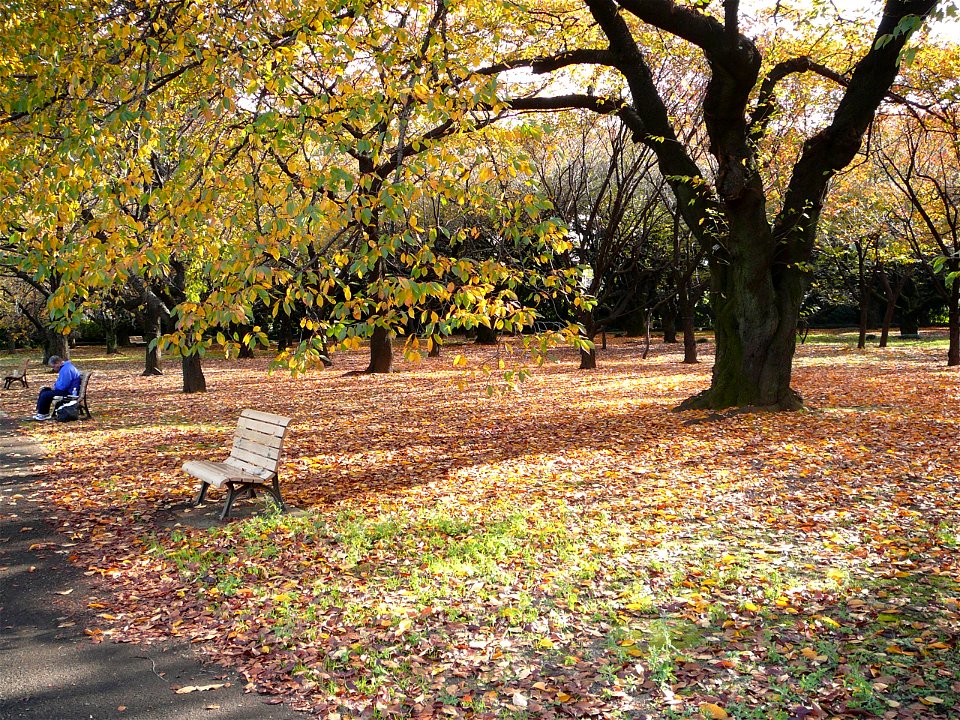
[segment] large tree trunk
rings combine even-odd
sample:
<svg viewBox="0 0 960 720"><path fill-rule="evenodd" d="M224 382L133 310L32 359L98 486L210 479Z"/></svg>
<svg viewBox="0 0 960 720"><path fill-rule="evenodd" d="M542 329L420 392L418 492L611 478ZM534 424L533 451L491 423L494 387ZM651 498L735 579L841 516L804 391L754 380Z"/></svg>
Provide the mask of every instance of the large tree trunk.
<svg viewBox="0 0 960 720"><path fill-rule="evenodd" d="M808 281L807 276L795 267L785 266L774 261L774 245L770 240L770 229L762 217L755 216L755 222L733 225L724 247L737 248L728 258L711 259L712 303L716 313L716 354L711 387L681 404L680 409L750 406L767 409L799 409L803 399L790 386L799 310Z"/></svg>
<svg viewBox="0 0 960 720"><path fill-rule="evenodd" d="M392 369L393 350L392 343L392 333L387 329L379 326L374 329L371 339L370 348L370 361L366 372L378 374L383 373L390 373Z"/></svg>
<svg viewBox="0 0 960 720"><path fill-rule="evenodd" d="M183 393L188 394L206 392L207 388L205 378L202 369L201 359L199 355L182 356L183 388Z"/></svg>

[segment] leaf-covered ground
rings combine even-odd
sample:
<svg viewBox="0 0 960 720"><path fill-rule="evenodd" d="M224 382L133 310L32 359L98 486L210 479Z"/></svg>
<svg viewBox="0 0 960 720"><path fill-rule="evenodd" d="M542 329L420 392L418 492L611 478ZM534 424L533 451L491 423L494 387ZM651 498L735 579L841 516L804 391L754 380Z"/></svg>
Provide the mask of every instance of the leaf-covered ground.
<svg viewBox="0 0 960 720"><path fill-rule="evenodd" d="M639 343L620 340L601 353L598 372L579 373L573 352L562 350L516 392L486 396L483 381L451 366L456 351L476 363L490 360L490 349L458 348L383 376L344 375L366 365L364 354L338 354L336 367L298 378L267 373L267 361L204 361L210 393L184 396L175 364L162 379L140 377L141 359L77 353L77 365L96 371L89 390L94 420L74 424L24 423L57 454L42 492L72 560L103 579L90 640L146 641L175 634L198 644L212 657L238 667L254 688L320 717L617 718L930 718L955 716L960 699L957 443L960 379L939 350L920 345L856 352L836 343L800 346L794 380L809 409L789 414L672 412L676 403L707 385L711 358L696 366L682 365L676 347L660 346L644 361ZM285 500L298 510L283 516L245 500L231 523L210 523L221 495L205 510L185 506L195 488L179 469L183 460L221 457L240 410L249 406L295 417L281 474ZM36 396L34 388L4 392L2 410L27 417Z"/></svg>

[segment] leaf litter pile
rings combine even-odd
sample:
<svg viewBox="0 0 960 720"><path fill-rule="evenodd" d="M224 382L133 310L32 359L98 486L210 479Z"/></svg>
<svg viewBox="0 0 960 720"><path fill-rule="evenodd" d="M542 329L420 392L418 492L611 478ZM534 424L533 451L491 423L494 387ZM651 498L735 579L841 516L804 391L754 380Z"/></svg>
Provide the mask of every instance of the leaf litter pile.
<svg viewBox="0 0 960 720"><path fill-rule="evenodd" d="M96 371L89 390L93 421L25 425L53 451L53 462L36 498L47 505L72 560L103 581L90 604L98 616L90 639L147 643L175 636L198 644L210 658L237 667L253 689L322 718L924 718L951 717L960 703L957 442L960 381L939 350L907 346L857 353L824 344L800 346L793 380L809 408L797 413L673 412L674 406L709 383L710 361L683 366L675 348L661 346L643 361L639 344L621 340L599 355L600 370L579 373L573 352L561 350L515 392L485 394L483 382L452 366L452 355L405 364L392 376L346 375L366 365L364 353L338 354L336 367L293 379L258 360L205 360L207 394L183 395L174 362L162 378L141 378L139 359L79 354L77 365ZM188 459L223 459L240 409L253 407L293 417L280 483L291 513L276 513L260 498L238 502L236 520L210 523L224 496L211 491L206 509L188 508L196 486L179 468ZM33 389L3 394L4 411L27 417L35 397ZM490 349L459 348L470 363L485 362Z"/></svg>

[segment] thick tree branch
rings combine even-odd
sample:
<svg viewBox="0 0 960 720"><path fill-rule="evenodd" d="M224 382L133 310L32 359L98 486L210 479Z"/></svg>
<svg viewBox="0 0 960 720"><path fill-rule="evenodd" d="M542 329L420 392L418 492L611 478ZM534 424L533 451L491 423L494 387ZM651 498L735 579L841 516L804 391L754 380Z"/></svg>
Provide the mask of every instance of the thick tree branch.
<svg viewBox="0 0 960 720"><path fill-rule="evenodd" d="M740 76L759 60L759 56L752 42L739 34L736 17L739 9L737 0L725 0L726 27L717 20L688 7L682 6L671 0L620 0L619 5L642 21L687 41L701 49L712 63L720 66L732 76Z"/></svg>
<svg viewBox="0 0 960 720"><path fill-rule="evenodd" d="M896 34L901 21L910 16L926 18L937 4L937 0L887 0L871 49L856 65L830 125L807 141L796 165L785 195L783 206L773 228L785 262L794 257L806 257L814 241L815 230L828 184L835 172L849 164L859 149L864 135L880 104L887 95L899 71L900 54L907 40L907 33Z"/></svg>

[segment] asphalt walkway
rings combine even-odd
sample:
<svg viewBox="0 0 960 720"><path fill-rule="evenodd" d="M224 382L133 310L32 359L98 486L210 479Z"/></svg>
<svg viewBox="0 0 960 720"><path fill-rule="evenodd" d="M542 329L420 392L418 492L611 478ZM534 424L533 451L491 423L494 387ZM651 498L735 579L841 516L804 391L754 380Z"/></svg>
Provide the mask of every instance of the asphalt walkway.
<svg viewBox="0 0 960 720"><path fill-rule="evenodd" d="M18 431L19 422L0 415L0 720L271 720L302 719L306 717L283 706L266 704L267 698L243 691L243 679L222 668L201 663L189 645L179 642L141 647L133 644L93 643L83 630L95 624L86 603L93 591L89 579L55 550L65 541L45 520L42 508L36 503L37 481L44 471L44 450ZM218 686L208 690L177 694L173 688Z"/></svg>

